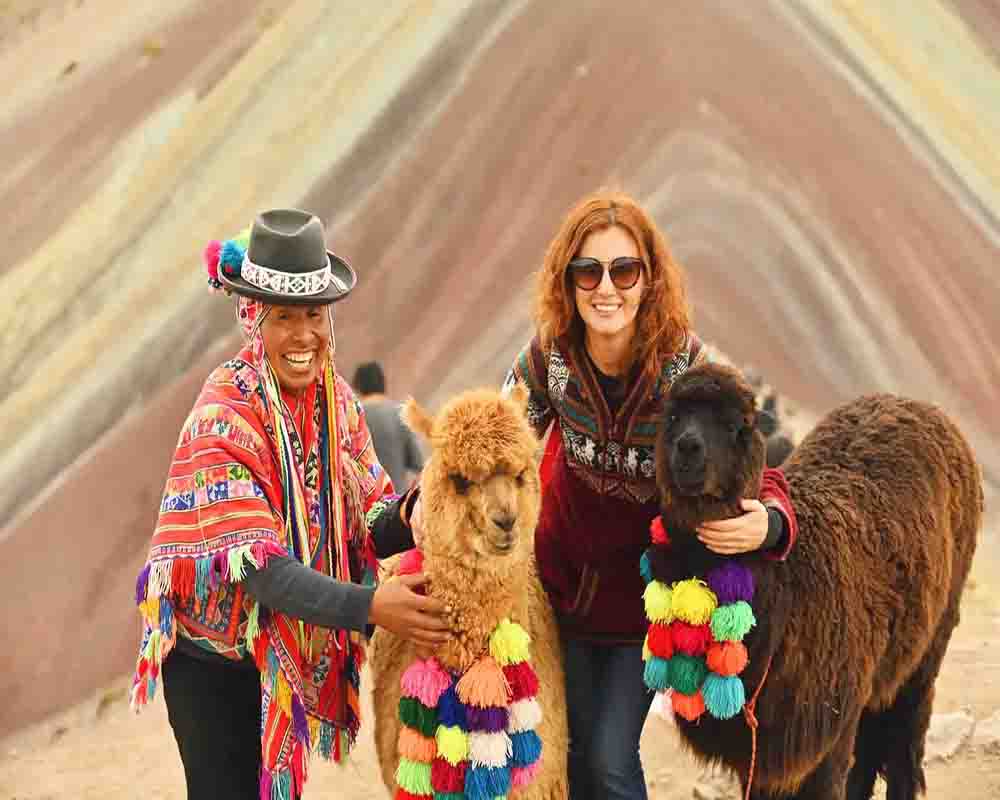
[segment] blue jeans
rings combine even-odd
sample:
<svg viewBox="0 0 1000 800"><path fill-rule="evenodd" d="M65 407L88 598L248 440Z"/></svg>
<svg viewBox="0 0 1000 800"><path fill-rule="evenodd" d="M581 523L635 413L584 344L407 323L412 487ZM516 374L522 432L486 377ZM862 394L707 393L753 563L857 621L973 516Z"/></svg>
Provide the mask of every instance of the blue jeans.
<svg viewBox="0 0 1000 800"><path fill-rule="evenodd" d="M602 645L565 638L563 643L570 738L569 765L570 800L600 800L615 798L622 800L647 800L647 791L639 753L640 736L654 695L644 684L641 645Z"/></svg>

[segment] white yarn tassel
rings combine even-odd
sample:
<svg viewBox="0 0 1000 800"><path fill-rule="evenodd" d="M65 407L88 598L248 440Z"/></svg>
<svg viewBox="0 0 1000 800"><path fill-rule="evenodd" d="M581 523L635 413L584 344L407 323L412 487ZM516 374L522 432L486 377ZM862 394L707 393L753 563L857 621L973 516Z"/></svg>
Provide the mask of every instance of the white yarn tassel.
<svg viewBox="0 0 1000 800"><path fill-rule="evenodd" d="M542 709L536 698L526 698L515 702L510 706L509 715L508 731L512 733L522 732L536 729L542 720Z"/></svg>

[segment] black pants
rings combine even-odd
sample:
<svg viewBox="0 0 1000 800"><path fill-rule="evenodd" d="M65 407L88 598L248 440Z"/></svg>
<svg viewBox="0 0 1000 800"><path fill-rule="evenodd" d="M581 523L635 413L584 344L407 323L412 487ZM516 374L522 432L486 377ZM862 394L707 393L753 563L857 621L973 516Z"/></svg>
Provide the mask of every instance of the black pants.
<svg viewBox="0 0 1000 800"><path fill-rule="evenodd" d="M188 800L258 800L261 759L260 721L261 717L260 677L257 671L200 660L174 649L162 666L164 699L185 772Z"/></svg>

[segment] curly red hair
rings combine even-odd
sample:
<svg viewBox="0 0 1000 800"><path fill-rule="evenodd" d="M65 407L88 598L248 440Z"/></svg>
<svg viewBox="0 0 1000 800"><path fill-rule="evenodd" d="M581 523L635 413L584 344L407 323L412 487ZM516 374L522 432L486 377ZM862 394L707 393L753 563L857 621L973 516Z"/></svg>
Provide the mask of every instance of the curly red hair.
<svg viewBox="0 0 1000 800"><path fill-rule="evenodd" d="M636 331L632 345L632 364L641 363L643 371L651 376L658 375L665 360L681 348L690 329L690 314L683 270L673 259L666 240L649 215L627 194L610 190L600 190L583 198L570 210L549 246L537 278L536 295L536 320L540 337L546 348L554 339L568 335L576 344L583 344L584 327L575 305L575 291L567 272L567 264L577 253L588 233L618 225L630 232L636 243L645 266L646 285L636 318Z"/></svg>

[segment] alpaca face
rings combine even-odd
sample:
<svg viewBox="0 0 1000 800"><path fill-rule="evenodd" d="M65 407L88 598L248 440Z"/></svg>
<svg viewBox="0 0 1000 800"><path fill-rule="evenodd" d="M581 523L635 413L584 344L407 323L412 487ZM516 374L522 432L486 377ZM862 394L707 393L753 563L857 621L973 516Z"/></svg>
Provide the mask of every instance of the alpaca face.
<svg viewBox="0 0 1000 800"><path fill-rule="evenodd" d="M485 556L502 558L528 551L531 545L533 529L537 516L538 475L532 465L524 465L519 468L504 467L477 481L453 473L449 478L454 495L452 501L457 509L463 510L466 522L456 532L463 540L461 549Z"/></svg>
<svg viewBox="0 0 1000 800"><path fill-rule="evenodd" d="M432 450L421 477L425 553L433 560L467 563L484 556L492 560L495 570L514 571L531 556L540 503L540 484L536 459L539 443L526 418L527 391L519 385L507 399L494 390L471 390L452 399L436 417L432 417L411 400L403 409L409 425L428 439Z"/></svg>
<svg viewBox="0 0 1000 800"><path fill-rule="evenodd" d="M664 441L668 451L668 462L675 490L682 495L706 495L725 497L735 489L741 473L740 466L752 440L752 427L746 424L738 409L688 404L676 404L665 420Z"/></svg>
<svg viewBox="0 0 1000 800"><path fill-rule="evenodd" d="M759 477L764 451L764 438L758 429L763 416L757 413L752 392L735 371L712 364L690 370L674 382L662 415L658 433L657 450L659 484L675 497L693 497L706 496L722 500L754 495L755 488L751 484Z"/></svg>

